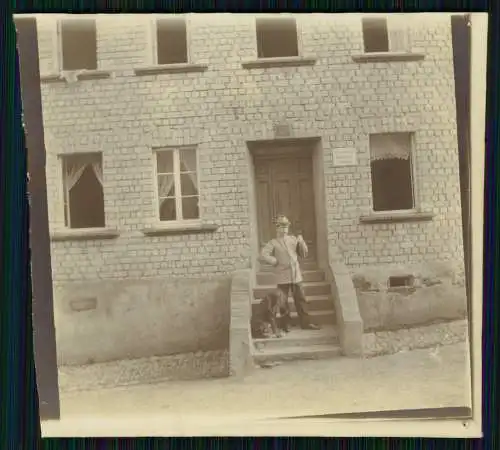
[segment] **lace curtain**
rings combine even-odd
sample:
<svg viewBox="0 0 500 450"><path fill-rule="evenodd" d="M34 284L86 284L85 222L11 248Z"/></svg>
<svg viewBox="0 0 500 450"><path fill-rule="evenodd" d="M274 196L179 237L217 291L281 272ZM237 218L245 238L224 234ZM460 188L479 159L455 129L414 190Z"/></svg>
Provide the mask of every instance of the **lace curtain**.
<svg viewBox="0 0 500 450"><path fill-rule="evenodd" d="M383 134L370 136L370 148L371 160L374 161L390 159L397 159L408 160L410 157L410 152L411 144L409 135L404 133L397 133L393 134Z"/></svg>
<svg viewBox="0 0 500 450"><path fill-rule="evenodd" d="M162 175L158 176L158 182L159 196L163 198L164 197L166 197L173 196L173 192L171 193L172 188L174 184L174 176L172 175Z"/></svg>
<svg viewBox="0 0 500 450"><path fill-rule="evenodd" d="M84 171L87 166L87 164L83 162L71 162L67 161L65 165L65 175L66 185L67 191L70 191L76 184L82 175Z"/></svg>
<svg viewBox="0 0 500 450"><path fill-rule="evenodd" d="M98 162L92 162L91 165L91 167L95 175L101 186L103 186L103 172L102 165Z"/></svg>
<svg viewBox="0 0 500 450"><path fill-rule="evenodd" d="M103 172L101 163L92 158L85 156L78 156L70 160L66 160L65 167L65 175L66 185L67 191L70 191L76 184L81 177L86 168L89 166L91 167L99 183L103 186Z"/></svg>
<svg viewBox="0 0 500 450"><path fill-rule="evenodd" d="M198 215L197 208L197 203L194 196L198 195L198 186L196 170L196 152L190 149L179 149L174 157L178 158L179 166L180 171L175 174L165 175L167 174L158 175L158 189L160 200L160 215L164 218L161 220L171 220L192 218ZM176 176L181 176L181 192L175 192L174 185ZM183 195L186 196L180 205L181 212L181 216L177 218L176 209L176 205ZM188 183L187 189L185 189L185 182ZM192 189L189 184L189 180L192 184ZM187 196L193 196L190 200ZM165 198L170 196L171 200ZM172 165L169 170L173 170ZM172 198L175 197L174 202Z"/></svg>
<svg viewBox="0 0 500 450"><path fill-rule="evenodd" d="M185 195L196 195L196 197L184 197L182 204L182 215L183 219L193 219L199 217L198 200L198 187L196 169L197 171L196 162L196 153L192 150L180 151L180 161L181 171L186 172L183 176L187 175L192 184L192 192L190 189Z"/></svg>
<svg viewBox="0 0 500 450"><path fill-rule="evenodd" d="M198 191L197 179L196 172L196 155L194 151L190 150L182 151L181 149L180 154L180 162L181 170L186 172L194 186L197 193ZM188 155L192 155L190 159Z"/></svg>
<svg viewBox="0 0 500 450"><path fill-rule="evenodd" d="M198 191L196 171L196 157L194 151L190 150L179 150L178 157L179 155L180 169L181 173L188 175L196 191ZM174 175L169 175L163 174L158 176L158 182L159 196L162 197L173 196L170 192L174 184ZM171 166L168 171L173 170Z"/></svg>

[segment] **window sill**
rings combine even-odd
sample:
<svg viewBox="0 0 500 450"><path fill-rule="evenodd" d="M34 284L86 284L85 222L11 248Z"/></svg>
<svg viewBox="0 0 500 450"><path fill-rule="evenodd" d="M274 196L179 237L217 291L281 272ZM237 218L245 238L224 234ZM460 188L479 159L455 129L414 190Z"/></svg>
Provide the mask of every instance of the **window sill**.
<svg viewBox="0 0 500 450"><path fill-rule="evenodd" d="M86 71L82 71L77 74L77 79L80 80L89 80L102 79L106 79L111 77L111 73L110 71L98 70L84 70Z"/></svg>
<svg viewBox="0 0 500 450"><path fill-rule="evenodd" d="M261 58L251 61L247 61L242 63L242 67L246 69L260 68L283 67L310 66L317 64L316 63L316 58L310 57L293 56L295 57L283 57Z"/></svg>
<svg viewBox="0 0 500 450"><path fill-rule="evenodd" d="M50 83L65 82L64 78L59 73L55 73L53 74L41 74L40 77L41 82L46 83Z"/></svg>
<svg viewBox="0 0 500 450"><path fill-rule="evenodd" d="M75 76L77 81L89 80L102 79L106 79L111 77L111 72L102 70L84 70L80 71L74 71ZM41 82L48 83L64 82L68 82L67 78L61 73L52 73L50 74L45 74L40 76Z"/></svg>
<svg viewBox="0 0 500 450"><path fill-rule="evenodd" d="M180 64L168 64L139 67L134 68L134 72L136 76L152 75L166 73L180 73L203 72L208 69L208 65L204 64L178 63Z"/></svg>
<svg viewBox="0 0 500 450"><path fill-rule="evenodd" d="M402 62L419 61L425 59L425 54L421 53L403 52L374 52L372 53L367 53L355 55L352 56L353 61L360 63L381 62Z"/></svg>
<svg viewBox="0 0 500 450"><path fill-rule="evenodd" d="M391 223L412 222L431 221L435 215L433 213L417 212L411 212L400 213L398 212L374 213L367 215L361 216L359 220L361 224Z"/></svg>
<svg viewBox="0 0 500 450"><path fill-rule="evenodd" d="M202 224L198 222L197 223L171 224L165 225L161 224L149 227L142 230L143 234L148 236L175 235L209 233L215 232L220 227L215 224Z"/></svg>
<svg viewBox="0 0 500 450"><path fill-rule="evenodd" d="M89 228L85 229L64 229L51 232L51 241L77 241L96 240L113 239L119 236L118 230L109 228Z"/></svg>

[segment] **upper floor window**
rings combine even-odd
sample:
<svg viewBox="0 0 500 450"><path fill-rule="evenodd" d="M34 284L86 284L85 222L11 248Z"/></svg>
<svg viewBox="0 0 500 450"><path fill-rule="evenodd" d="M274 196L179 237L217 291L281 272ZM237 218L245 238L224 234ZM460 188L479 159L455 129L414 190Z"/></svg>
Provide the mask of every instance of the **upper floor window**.
<svg viewBox="0 0 500 450"><path fill-rule="evenodd" d="M62 156L63 174L65 225L70 228L100 228L105 226L103 183L102 153L90 153L86 154L74 154Z"/></svg>
<svg viewBox="0 0 500 450"><path fill-rule="evenodd" d="M406 16L402 14L392 14L385 16L381 15L365 17L362 18L362 25L364 48L364 53L411 53L411 28L410 19Z"/></svg>
<svg viewBox="0 0 500 450"><path fill-rule="evenodd" d="M155 152L156 156L156 173L158 205L159 217L160 221L182 221L199 219L199 198L197 168L197 160L196 149L191 147L186 148L164 149L160 149Z"/></svg>
<svg viewBox="0 0 500 450"><path fill-rule="evenodd" d="M269 18L256 18L256 26L257 48L258 58L288 57L299 56L298 43L298 38L296 22L293 17L281 17Z"/></svg>
<svg viewBox="0 0 500 450"><path fill-rule="evenodd" d="M188 53L186 20L182 17L177 17L167 16L156 19L156 63L160 65L186 63L188 63Z"/></svg>
<svg viewBox="0 0 500 450"><path fill-rule="evenodd" d="M365 53L378 52L389 52L389 36L387 23L387 19L384 17L371 17L362 19L362 24L364 47Z"/></svg>
<svg viewBox="0 0 500 450"><path fill-rule="evenodd" d="M97 45L96 22L94 18L70 18L61 20L60 25L61 59L61 70L65 71L86 70L97 70L98 63L97 52Z"/></svg>
<svg viewBox="0 0 500 450"><path fill-rule="evenodd" d="M412 133L407 133L370 134L371 177L373 206L373 211L386 211L411 210L415 208L414 191L413 170L411 150L412 144Z"/></svg>

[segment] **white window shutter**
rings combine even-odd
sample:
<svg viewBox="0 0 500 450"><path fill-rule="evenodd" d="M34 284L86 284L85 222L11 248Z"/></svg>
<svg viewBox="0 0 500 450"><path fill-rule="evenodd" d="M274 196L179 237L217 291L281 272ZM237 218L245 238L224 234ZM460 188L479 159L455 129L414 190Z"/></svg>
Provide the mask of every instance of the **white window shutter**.
<svg viewBox="0 0 500 450"><path fill-rule="evenodd" d="M401 14L397 14L395 15L388 15L388 22L389 48L391 52L411 52L410 34L410 23L408 17Z"/></svg>

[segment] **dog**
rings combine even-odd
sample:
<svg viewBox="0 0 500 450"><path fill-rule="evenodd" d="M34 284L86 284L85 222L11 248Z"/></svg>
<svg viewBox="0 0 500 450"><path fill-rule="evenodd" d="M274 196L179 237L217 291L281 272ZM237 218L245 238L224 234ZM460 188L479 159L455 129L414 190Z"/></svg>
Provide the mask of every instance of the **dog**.
<svg viewBox="0 0 500 450"><path fill-rule="evenodd" d="M253 337L261 338L278 337L282 337L282 332L289 333L290 312L287 299L285 299L283 294L280 290L276 290L265 295L258 305L255 312L252 316L251 325L252 333Z"/></svg>

